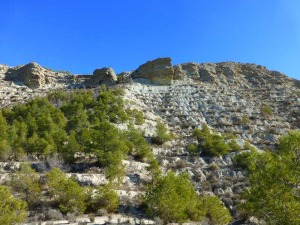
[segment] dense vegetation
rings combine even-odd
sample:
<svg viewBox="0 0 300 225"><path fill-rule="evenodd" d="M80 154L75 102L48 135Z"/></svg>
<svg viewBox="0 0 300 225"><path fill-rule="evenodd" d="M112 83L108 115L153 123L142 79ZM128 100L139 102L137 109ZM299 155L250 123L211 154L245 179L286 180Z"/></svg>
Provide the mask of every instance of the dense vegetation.
<svg viewBox="0 0 300 225"><path fill-rule="evenodd" d="M42 170L45 174L40 174L31 168L30 164L22 164L19 171L12 175L12 179L7 185L12 191L16 195L25 202L30 210L38 209L43 206L58 209L64 214L71 213L79 214L86 213L95 213L100 209L104 209L109 212L115 212L119 206L119 200L117 195L113 190L112 185L117 185L125 173L122 160L130 157L136 160L149 163L149 170L153 180L160 175L160 169L148 143L144 138L140 131L135 128L134 124L144 124L143 113L137 110L125 109L121 90L108 90L104 87L100 90L78 90L70 92L60 91L51 93L46 97L34 99L25 104L17 105L10 109L3 109L0 113L0 160L5 161L17 160L26 161L33 157L48 162L47 167ZM110 183L108 186L100 186L96 189L89 187L81 187L72 177L68 178L63 171L55 167L60 163L56 162L49 166L50 159L54 157L64 158L60 165L81 163L82 159L75 156L79 153L83 153L89 160L84 163L96 160L98 165L103 168ZM129 125L126 131L119 130L116 125L124 122Z"/></svg>
<svg viewBox="0 0 300 225"><path fill-rule="evenodd" d="M105 168L108 179L113 180L117 178L121 178L124 173L122 164L122 160L131 155L138 160L154 163L150 161L155 160L148 144L139 131L135 129L132 124L127 131L122 131L116 128L114 124L131 121L141 125L143 122L143 116L142 112L135 110L125 110L121 90L107 90L103 87L99 93L91 90L77 90L69 93L61 91L51 93L45 98L37 98L25 104L16 106L11 109L4 109L0 115L0 159L5 161L13 159L20 160L26 156L35 155L41 156L45 158L56 153L60 154L67 163L72 163L76 162L75 153L82 152L86 154L96 155L99 165Z"/></svg>
<svg viewBox="0 0 300 225"><path fill-rule="evenodd" d="M212 224L227 224L230 222L231 218L229 211L225 208L217 197L209 196L198 196L187 174L183 174L176 176L173 172L169 172L167 175L159 179L155 185L150 187L146 195L146 201L148 208L148 212L150 216L158 216L166 222L182 222L190 220L193 221L201 221L208 220Z"/></svg>
<svg viewBox="0 0 300 225"><path fill-rule="evenodd" d="M152 142L156 144L160 145L168 141L171 141L173 139L173 135L170 133L169 133L167 129L163 123L158 122L156 126L156 136L152 138Z"/></svg>
<svg viewBox="0 0 300 225"><path fill-rule="evenodd" d="M239 155L235 160L236 164L249 171L250 175L250 189L244 192L245 203L240 205L241 211L245 212L249 215L253 215L263 220L268 224L282 225L289 224L295 225L300 223L300 194L299 190L300 180L300 163L300 131L294 131L287 135L281 138L279 148L277 152L269 152L259 153L253 150L250 152Z"/></svg>
<svg viewBox="0 0 300 225"><path fill-rule="evenodd" d="M0 224L14 224L22 222L26 219L27 215L26 211L27 207L26 203L18 199L14 198L11 194L10 190L7 188L0 186L0 199L1 197L0 206Z"/></svg>
<svg viewBox="0 0 300 225"><path fill-rule="evenodd" d="M230 151L240 151L241 149L239 145L233 139L227 142L226 143L226 138L221 135L211 132L207 125L205 125L201 130L197 128L193 131L193 136L197 138L198 144L198 146L194 144L191 144L187 146L187 150L192 154L197 154L199 149L200 150L202 155L213 156L219 156L227 154Z"/></svg>
<svg viewBox="0 0 300 225"><path fill-rule="evenodd" d="M117 210L119 205L118 197L113 189L111 184L100 186L95 189L89 186L81 186L71 177L68 178L64 172L57 168L54 168L45 174L41 175L30 167L29 164L22 164L20 169L17 173L13 175L12 179L8 185L15 194L19 196L19 198L28 204L29 209L33 210L35 209L39 209L44 206L58 209L64 214L71 213L79 214L88 213L95 213L100 209L104 209L111 213Z"/></svg>

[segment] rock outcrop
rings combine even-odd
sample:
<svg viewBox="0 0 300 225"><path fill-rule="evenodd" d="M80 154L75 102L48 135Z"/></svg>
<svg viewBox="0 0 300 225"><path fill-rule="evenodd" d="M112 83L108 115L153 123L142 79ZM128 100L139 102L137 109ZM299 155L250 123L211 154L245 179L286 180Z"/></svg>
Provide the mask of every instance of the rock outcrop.
<svg viewBox="0 0 300 225"><path fill-rule="evenodd" d="M97 85L105 84L108 85L113 84L117 81L117 77L113 69L109 67L106 67L102 68L94 70L93 75L90 79L86 80L87 85L88 84Z"/></svg>
<svg viewBox="0 0 300 225"><path fill-rule="evenodd" d="M226 85L234 85L241 88L245 87L248 88L261 88L266 86L282 84L288 82L292 83L297 83L280 72L268 70L266 67L260 65L245 63L226 62L220 63L203 63L199 64L195 63L186 63L172 66L171 62L171 58L158 58L142 65L130 75L134 79L139 79L141 78L149 80L152 84L163 85L169 85L177 81L190 80L198 82L210 83L223 86Z"/></svg>
<svg viewBox="0 0 300 225"><path fill-rule="evenodd" d="M24 84L31 88L37 88L43 86L43 85L51 83L51 79L48 79L52 76L51 71L48 71L36 63L32 62L22 67L12 68L7 71L6 75L6 79L9 80L20 82L24 82Z"/></svg>
<svg viewBox="0 0 300 225"><path fill-rule="evenodd" d="M141 78L150 80L151 83L161 85L170 85L174 76L174 69L172 66L171 62L171 58L159 58L154 60L153 60L146 63L142 65L136 70L132 73L132 77L135 78Z"/></svg>
<svg viewBox="0 0 300 225"><path fill-rule="evenodd" d="M30 88L34 89L37 88L41 88L47 86L55 86L60 83L61 84L65 84L67 83L66 79L69 75L66 73L62 73L53 71L49 69L47 69L34 62L30 62L32 63L27 64L24 66L18 66L13 68L9 68L4 72L4 76L6 81L12 81L18 84L24 84Z"/></svg>
<svg viewBox="0 0 300 225"><path fill-rule="evenodd" d="M246 63L225 62L221 63L186 63L173 66L171 63L171 58L160 58L146 62L133 72L125 72L121 73L117 76L112 68L107 67L94 70L93 75L72 75L62 72L58 72L44 68L36 63L30 63L24 66L20 66L12 68L4 65L0 65L0 78L8 81L12 81L17 84L23 84L32 89L40 88L53 87L58 84L62 87L79 87L84 85L94 87L102 84L111 85L117 83L129 83L133 80L137 82L145 80L155 85L171 85L177 82L186 81L216 84L224 87L230 85L240 88L261 88L279 85L283 83L299 87L299 81L292 79L279 72L269 70L264 66Z"/></svg>
<svg viewBox="0 0 300 225"><path fill-rule="evenodd" d="M229 62L225 62L221 63L204 63L200 64L194 63L187 63L174 66L174 80L180 80L191 79L194 81L198 81L206 83L216 84L222 86L234 85L240 88L260 88L272 85L276 85L285 83L289 82L289 83L293 84L293 80L281 73L276 71L270 71L265 67L258 65L254 64L250 64Z"/></svg>

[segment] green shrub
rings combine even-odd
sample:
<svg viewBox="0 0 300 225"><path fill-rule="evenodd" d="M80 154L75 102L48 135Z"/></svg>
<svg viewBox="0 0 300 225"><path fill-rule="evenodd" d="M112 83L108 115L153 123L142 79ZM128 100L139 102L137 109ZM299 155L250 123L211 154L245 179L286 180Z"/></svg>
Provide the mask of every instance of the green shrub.
<svg viewBox="0 0 300 225"><path fill-rule="evenodd" d="M261 113L264 117L268 117L272 116L273 113L271 107L267 105L262 105L261 109Z"/></svg>
<svg viewBox="0 0 300 225"><path fill-rule="evenodd" d="M209 169L214 170L212 171L219 169L219 167L216 163L212 163L211 165L210 163Z"/></svg>
<svg viewBox="0 0 300 225"><path fill-rule="evenodd" d="M39 206L41 201L42 193L40 182L39 174L32 169L31 168L28 164L21 164L20 169L20 171L19 171L14 174L13 175L11 180L9 184L13 191L18 193L22 200L26 201L29 207L32 207Z"/></svg>
<svg viewBox="0 0 300 225"><path fill-rule="evenodd" d="M268 224L280 225L285 224L300 224L300 220L298 212L300 212L299 191L299 176L300 172L299 165L299 161L300 131L292 131L287 135L281 137L279 141L279 148L274 152L265 152L253 157L253 152L247 159L250 163L250 175L249 179L250 183L250 188L244 191L243 196L245 201L239 206L242 213L262 219Z"/></svg>
<svg viewBox="0 0 300 225"><path fill-rule="evenodd" d="M0 200L1 198L0 205L0 224L7 225L25 222L25 221L27 217L27 207L26 203L20 200L13 197L9 189L2 186L0 186Z"/></svg>
<svg viewBox="0 0 300 225"><path fill-rule="evenodd" d="M194 129L193 134L194 138L195 136L199 142L200 142L206 139L206 137L210 136L211 133L208 126L205 124L201 130L198 128Z"/></svg>
<svg viewBox="0 0 300 225"><path fill-rule="evenodd" d="M86 208L84 191L76 181L72 180L72 178L67 178L65 174L57 168L53 168L50 172L47 173L46 178L49 189L50 196L51 196L54 203L59 205L60 210L64 213L69 213L67 212L83 214Z"/></svg>
<svg viewBox="0 0 300 225"><path fill-rule="evenodd" d="M145 120L144 122L144 116L142 112L141 111L137 111L135 115L135 122L137 125L141 125L144 124Z"/></svg>
<svg viewBox="0 0 300 225"><path fill-rule="evenodd" d="M0 113L0 140L7 138L7 131L8 127L7 122L4 116L3 117L1 110Z"/></svg>
<svg viewBox="0 0 300 225"><path fill-rule="evenodd" d="M217 196L203 196L203 207L206 214L205 213L206 218L210 218L209 219L210 224L219 225L227 224L232 220L229 210L225 208L220 200Z"/></svg>
<svg viewBox="0 0 300 225"><path fill-rule="evenodd" d="M240 153L234 156L233 161L234 166L239 169L245 170L249 170L250 168L251 160L250 155L251 157L251 153L249 152L244 152Z"/></svg>
<svg viewBox="0 0 300 225"><path fill-rule="evenodd" d="M170 141L174 138L172 136L168 131L164 124L160 122L158 122L156 126L156 136L152 138L152 142L156 144L160 145L168 141Z"/></svg>
<svg viewBox="0 0 300 225"><path fill-rule="evenodd" d="M201 154L211 156L218 156L223 155L228 153L230 148L229 147L223 139L223 137L217 134L211 133L207 125L205 125L201 130L197 128L193 131L193 136L196 137L199 143L199 147L201 150Z"/></svg>
<svg viewBox="0 0 300 225"><path fill-rule="evenodd" d="M94 212L96 212L100 209L104 209L108 211L109 213L114 212L118 209L119 205L119 198L116 192L113 190L111 185L109 184L110 185L99 186L93 194L92 194L90 199L88 203L88 207Z"/></svg>
<svg viewBox="0 0 300 225"><path fill-rule="evenodd" d="M243 149L253 151L257 150L256 149L256 148L248 142L246 142L248 141L244 142Z"/></svg>
<svg viewBox="0 0 300 225"><path fill-rule="evenodd" d="M200 143L200 147L203 155L214 156L219 156L227 154L229 151L229 146L225 143L220 135L215 134L211 134L205 138L203 142Z"/></svg>
<svg viewBox="0 0 300 225"><path fill-rule="evenodd" d="M127 115L134 118L135 120L135 124L140 125L142 125L145 121L144 122L144 117L143 112L139 111L140 110L134 109L133 110L129 108L127 109L126 110Z"/></svg>
<svg viewBox="0 0 300 225"><path fill-rule="evenodd" d="M153 153L151 157L150 157L148 161L149 165L147 168L147 170L150 172L151 180L152 178L151 182L152 184L156 183L157 180L161 177L161 173L162 173L158 162L155 156L154 155Z"/></svg>
<svg viewBox="0 0 300 225"><path fill-rule="evenodd" d="M0 140L0 160L3 161L8 161L13 154L13 152L12 148L6 139L2 140Z"/></svg>
<svg viewBox="0 0 300 225"><path fill-rule="evenodd" d="M136 159L142 161L147 161L148 158L153 154L151 150L151 148L148 143L143 136L139 130L135 129L133 125L131 124L129 124L128 129L125 133L129 142L128 144L130 149L130 154L134 156L135 158Z"/></svg>
<svg viewBox="0 0 300 225"><path fill-rule="evenodd" d="M199 154L198 147L197 145L190 143L192 144L190 144L187 146L187 150L191 155L195 155Z"/></svg>
<svg viewBox="0 0 300 225"><path fill-rule="evenodd" d="M187 174L180 175L176 176L173 172L169 172L165 177L160 178L154 186L150 186L145 197L145 202L147 205L147 213L154 218L157 217L161 218L165 223L172 222L184 222L189 220L196 221L202 221L206 217L207 219L215 224L227 224L231 219L230 215L227 209L222 205L220 200L216 197L210 197L206 196L202 197L198 197L196 192Z"/></svg>
<svg viewBox="0 0 300 225"><path fill-rule="evenodd" d="M159 217L166 222L180 222L187 221L190 215L187 213L192 210L190 209L191 205L198 204L194 201L197 199L197 195L187 175L181 175L177 176L173 173L169 172L166 176L161 178L154 187L150 187L146 195L146 201L148 208L148 214L153 217ZM201 220L204 214L200 216L199 220Z"/></svg>
<svg viewBox="0 0 300 225"><path fill-rule="evenodd" d="M228 147L229 145L230 150L236 152L241 151L241 147L239 146L235 140L232 140L228 142Z"/></svg>

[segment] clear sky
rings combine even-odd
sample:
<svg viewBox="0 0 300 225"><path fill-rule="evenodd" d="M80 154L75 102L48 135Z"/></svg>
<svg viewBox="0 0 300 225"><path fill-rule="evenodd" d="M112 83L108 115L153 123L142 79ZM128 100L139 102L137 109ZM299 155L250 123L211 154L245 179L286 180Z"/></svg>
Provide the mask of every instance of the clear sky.
<svg viewBox="0 0 300 225"><path fill-rule="evenodd" d="M133 70L146 61L160 57L170 56L175 64L186 62L219 62L230 61L256 63L273 70L277 70L300 80L300 0L294 0L178 0L42 0L0 0L0 64L6 64L12 66L35 61L43 66L58 70L69 70L73 73L92 73L94 69L108 66L114 68L116 72Z"/></svg>

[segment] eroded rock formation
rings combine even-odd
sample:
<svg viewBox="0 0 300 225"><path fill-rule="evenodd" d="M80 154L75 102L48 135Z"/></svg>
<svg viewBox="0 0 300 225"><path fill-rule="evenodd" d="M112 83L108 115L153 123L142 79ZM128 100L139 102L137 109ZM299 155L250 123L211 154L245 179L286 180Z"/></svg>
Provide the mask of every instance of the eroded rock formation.
<svg viewBox="0 0 300 225"><path fill-rule="evenodd" d="M104 84L109 85L113 84L117 81L117 77L113 69L111 68L105 67L103 68L94 70L93 75L90 79L86 80L86 83L95 85L99 85Z"/></svg>
<svg viewBox="0 0 300 225"><path fill-rule="evenodd" d="M174 76L174 69L172 66L171 62L171 58L160 58L153 60L146 63L142 65L136 70L132 73L132 77L135 78L141 78L148 79L154 84L162 85L166 85L171 84L171 82Z"/></svg>

